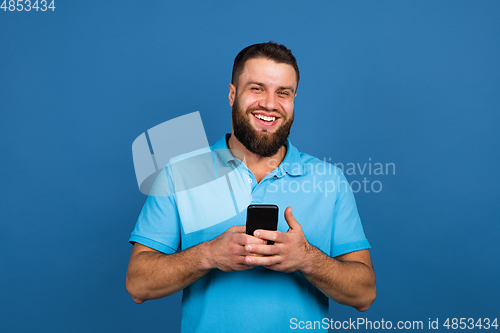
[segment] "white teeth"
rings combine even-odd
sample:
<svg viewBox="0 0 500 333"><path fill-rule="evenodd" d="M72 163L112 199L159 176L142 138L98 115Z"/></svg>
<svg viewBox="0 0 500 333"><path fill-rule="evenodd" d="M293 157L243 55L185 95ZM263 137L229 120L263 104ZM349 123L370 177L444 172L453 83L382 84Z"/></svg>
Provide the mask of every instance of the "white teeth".
<svg viewBox="0 0 500 333"><path fill-rule="evenodd" d="M266 121L272 121L276 120L276 117L269 117L258 114L257 114L253 116L257 117L256 118Z"/></svg>

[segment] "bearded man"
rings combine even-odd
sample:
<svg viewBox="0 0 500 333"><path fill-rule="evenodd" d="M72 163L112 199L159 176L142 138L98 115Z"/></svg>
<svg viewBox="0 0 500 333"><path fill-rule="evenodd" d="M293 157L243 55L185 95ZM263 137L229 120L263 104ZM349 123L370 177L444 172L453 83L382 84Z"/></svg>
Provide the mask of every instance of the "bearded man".
<svg viewBox="0 0 500 333"><path fill-rule="evenodd" d="M134 245L127 274L127 289L136 303L167 296L183 290L182 332L282 332L311 325L318 329L328 329L328 299L351 306L360 311L368 310L376 295L375 277L369 252L370 245L365 237L352 192L341 171L333 167L334 173L314 172L325 162L298 151L288 139L294 116L294 101L300 76L295 58L285 46L270 42L250 46L242 50L234 60L232 81L229 85L229 103L232 108L232 131L211 147L212 152L228 150L241 152L244 158L238 158L233 154L213 154L220 165L241 164L237 177L251 187L251 204L269 203L277 205L284 214L279 219L277 231L258 230L252 235L245 234L245 210L219 223L194 231L186 230L186 218L203 221L216 213L198 210L196 201L189 201L194 212L186 213L186 205L180 203L183 199L174 195L148 198L130 239ZM325 191L314 184L330 184L335 191Z"/></svg>

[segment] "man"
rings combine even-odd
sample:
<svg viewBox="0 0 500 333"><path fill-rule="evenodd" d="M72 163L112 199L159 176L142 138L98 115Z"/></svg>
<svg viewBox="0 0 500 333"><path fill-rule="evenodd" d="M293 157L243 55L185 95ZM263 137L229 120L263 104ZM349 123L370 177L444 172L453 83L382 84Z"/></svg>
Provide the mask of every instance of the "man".
<svg viewBox="0 0 500 333"><path fill-rule="evenodd" d="M375 279L369 252L369 245L364 235L352 194L342 173L336 167L334 174L317 171L324 162L300 152L287 140L294 116L294 101L299 80L299 71L294 56L285 46L270 42L249 46L240 52L234 62L232 82L229 86L229 103L232 108L232 132L214 145L212 151L228 149L242 152L245 162L237 176L251 184L251 202L277 204L284 213L280 219L277 231L256 230L253 236L245 234L245 211L215 225L190 233L185 232L186 215L176 195L148 198L130 240L134 245L127 274L127 289L135 302L164 297L184 289L182 332L243 332L287 331L293 328L292 321L320 321L328 316L328 298L365 312L376 296ZM235 156L214 153L214 159L226 165L240 161ZM330 184L336 191L323 191L319 184ZM203 220L206 213L200 212L198 218ZM275 241L272 246L266 241Z"/></svg>

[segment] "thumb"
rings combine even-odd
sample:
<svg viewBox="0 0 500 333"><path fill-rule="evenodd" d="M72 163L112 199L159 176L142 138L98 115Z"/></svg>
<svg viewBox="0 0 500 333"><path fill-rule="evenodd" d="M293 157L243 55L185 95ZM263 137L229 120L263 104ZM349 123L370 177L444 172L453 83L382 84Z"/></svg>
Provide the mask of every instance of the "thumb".
<svg viewBox="0 0 500 333"><path fill-rule="evenodd" d="M231 227L227 230L229 231L239 233L245 233L246 227L245 225L236 225Z"/></svg>
<svg viewBox="0 0 500 333"><path fill-rule="evenodd" d="M284 215L286 221L289 226L290 229L296 229L301 228L301 226L294 217L292 213L292 207L290 206L286 208Z"/></svg>

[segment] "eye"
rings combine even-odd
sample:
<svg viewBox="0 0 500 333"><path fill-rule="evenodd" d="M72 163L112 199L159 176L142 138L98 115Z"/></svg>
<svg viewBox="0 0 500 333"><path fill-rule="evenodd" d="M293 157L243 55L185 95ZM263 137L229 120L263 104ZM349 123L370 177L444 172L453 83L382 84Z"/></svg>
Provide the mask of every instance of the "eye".
<svg viewBox="0 0 500 333"><path fill-rule="evenodd" d="M253 91L261 91L263 90L259 87L251 87L250 89Z"/></svg>
<svg viewBox="0 0 500 333"><path fill-rule="evenodd" d="M280 95L283 96L288 96L291 94L287 91L281 91L277 93Z"/></svg>

